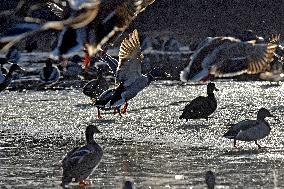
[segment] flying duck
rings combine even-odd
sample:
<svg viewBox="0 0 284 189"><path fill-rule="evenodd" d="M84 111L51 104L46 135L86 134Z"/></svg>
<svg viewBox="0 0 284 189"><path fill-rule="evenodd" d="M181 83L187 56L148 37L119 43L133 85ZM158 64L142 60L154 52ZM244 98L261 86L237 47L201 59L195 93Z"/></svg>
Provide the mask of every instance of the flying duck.
<svg viewBox="0 0 284 189"><path fill-rule="evenodd" d="M8 87L12 80L12 78L14 71L24 71L20 66L16 64L12 64L7 74L6 75L2 74L1 70L0 73L0 92L7 88Z"/></svg>
<svg viewBox="0 0 284 189"><path fill-rule="evenodd" d="M89 56L94 56L101 47L104 44L109 41L114 41L129 25L136 16L141 12L149 5L153 3L155 0L114 0L108 0L104 1L98 0L83 0L79 1L73 0L68 0L68 4L70 8L70 16L67 18L60 21L52 21L42 24L37 28L19 35L14 39L10 41L1 49L6 50L14 44L26 37L42 31L51 30L55 30L62 31L59 37L57 48L53 50L54 57L65 57L81 50L85 47L87 50Z"/></svg>
<svg viewBox="0 0 284 189"><path fill-rule="evenodd" d="M213 172L211 171L207 171L205 175L205 181L207 185L207 188L210 189L214 189L216 183L215 180L215 176Z"/></svg>
<svg viewBox="0 0 284 189"><path fill-rule="evenodd" d="M39 76L40 77L40 81L44 84L48 85L53 84L59 81L60 76L60 72L58 68L52 65L52 60L50 59L49 58L46 62L45 66L41 69Z"/></svg>
<svg viewBox="0 0 284 189"><path fill-rule="evenodd" d="M202 119L200 118L208 119L208 116L212 114L217 108L217 102L214 94L214 90L217 91L219 90L216 88L214 83L208 83L207 86L207 97L201 96L198 97L194 99L187 105L184 107L182 115L178 118L181 119L186 119L187 122L188 120L189 119Z"/></svg>
<svg viewBox="0 0 284 189"><path fill-rule="evenodd" d="M265 121L266 116L267 117L273 117L269 111L270 110L264 109L266 108L262 108L258 111L257 115L257 119L255 120L244 120L236 124L232 125L229 129L223 136L226 138L230 139L234 139L234 147L236 147L236 140L245 141L255 141L255 143L258 147L260 150L261 146L256 141L264 138L269 135L271 129L269 123Z"/></svg>
<svg viewBox="0 0 284 189"><path fill-rule="evenodd" d="M101 133L96 126L92 125L88 125L85 132L86 138L86 145L85 145L81 147L77 147L72 150L68 152L64 159L62 161L63 174L62 181L62 186L65 187L70 183L72 182L72 179L75 179L75 182L79 182L79 185L82 186L88 185L88 182L86 180L93 172L99 164L102 158L103 152L102 148L95 142L93 134L97 133Z"/></svg>
<svg viewBox="0 0 284 189"><path fill-rule="evenodd" d="M127 109L128 105L128 101L133 98L141 91L148 86L154 78L150 73L144 76L141 72L141 64L144 56L141 52L138 31L134 30L131 34L122 41L119 52L119 61L118 66L116 72L116 88L107 90L105 94L106 96L101 95L98 99L104 99L103 102L107 102L104 108L107 109L114 108L114 113L120 113L120 107L121 109L121 113L125 113ZM100 107L102 105L102 101L98 101ZM97 103L94 104L97 105Z"/></svg>
<svg viewBox="0 0 284 189"><path fill-rule="evenodd" d="M274 52L278 46L279 36L273 36L269 43L256 43L256 40L248 41L243 41L239 39L231 37L209 37L205 39L202 43L198 45L197 50L193 54L190 61L189 65L182 71L180 75L180 79L185 82L190 80L194 81L198 81L202 80L205 81L209 79L213 76L218 77L227 77L234 76L246 73L247 74L256 74L264 71L269 65L273 60Z"/></svg>

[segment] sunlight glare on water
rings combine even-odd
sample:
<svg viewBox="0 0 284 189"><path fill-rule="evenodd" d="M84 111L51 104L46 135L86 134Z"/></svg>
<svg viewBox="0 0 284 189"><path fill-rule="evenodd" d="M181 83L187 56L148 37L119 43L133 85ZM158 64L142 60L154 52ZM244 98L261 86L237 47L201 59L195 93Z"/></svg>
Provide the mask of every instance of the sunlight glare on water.
<svg viewBox="0 0 284 189"><path fill-rule="evenodd" d="M90 178L94 183L90 188L118 188L124 178L129 177L133 179L137 188L152 188L156 189L171 188L205 188L204 176L206 171L213 170L217 177L217 188L263 188L284 187L284 171L283 130L282 126L284 107L283 86L274 86L267 82L245 82L225 81L216 82L216 86L220 91L215 92L218 103L218 107L215 113L210 116L209 120L192 120L187 122L179 119L181 111L188 102L199 95L206 95L206 85L192 84L181 84L176 82L160 81L152 84L129 102L128 112L121 118L111 112L102 112L103 120L96 120L96 108L91 105L89 99L79 90L53 91L38 92L30 91L21 93L17 92L1 92L0 127L1 136L0 145L1 152L0 163L0 185L7 188L58 188L61 181L61 171L60 163L65 154L74 147L84 144L84 131L86 126L91 123L96 124L103 133L95 136L98 142L104 148L104 154L102 162ZM256 119L256 111L262 107L269 109L276 118L267 118L272 128L271 134L258 143L268 148L258 150L254 143L238 142L240 149L234 149L231 141L222 137L229 124L235 123L244 119Z"/></svg>

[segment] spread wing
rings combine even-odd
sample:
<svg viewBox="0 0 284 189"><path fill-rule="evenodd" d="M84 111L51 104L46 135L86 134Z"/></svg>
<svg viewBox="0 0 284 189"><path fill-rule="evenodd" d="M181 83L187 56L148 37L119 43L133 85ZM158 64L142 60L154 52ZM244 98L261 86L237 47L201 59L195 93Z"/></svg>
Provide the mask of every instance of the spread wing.
<svg viewBox="0 0 284 189"><path fill-rule="evenodd" d="M116 74L116 81L124 84L124 86L128 86L132 83L138 78L141 77L141 59L143 56L141 52L139 39L138 32L139 31L135 30L131 33L130 33L128 37L123 40L120 46L119 55L119 62Z"/></svg>
<svg viewBox="0 0 284 189"><path fill-rule="evenodd" d="M278 45L277 43L279 40L279 36L273 36L271 41L266 44L257 44L253 41L249 42L243 42L232 44L232 48L228 48L226 52L222 51L218 52L221 54L219 59L216 64L213 65L210 71L210 73L220 77L239 75L244 73L251 74L256 74L265 71L265 70L273 60L274 53ZM225 59L222 55L227 56Z"/></svg>
<svg viewBox="0 0 284 189"><path fill-rule="evenodd" d="M91 56L97 53L97 52L102 46L104 44L108 42L112 42L116 40L119 36L130 24L138 15L140 13L145 10L146 7L154 2L156 0L114 0L110 1L102 1L101 6L99 13L97 17L92 24L93 24L95 33L95 40L88 44L87 47L88 51ZM111 11L109 11L110 7L113 7Z"/></svg>

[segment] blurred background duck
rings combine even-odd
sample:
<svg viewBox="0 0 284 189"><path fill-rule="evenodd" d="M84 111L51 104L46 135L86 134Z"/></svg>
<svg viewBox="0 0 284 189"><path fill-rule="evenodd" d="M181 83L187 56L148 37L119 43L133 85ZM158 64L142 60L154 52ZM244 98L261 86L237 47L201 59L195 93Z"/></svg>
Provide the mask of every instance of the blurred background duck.
<svg viewBox="0 0 284 189"><path fill-rule="evenodd" d="M62 184L60 184L64 187L68 186L68 184L72 182L72 179L75 179L75 182L79 182L80 187L81 186L85 186L91 184L86 181L86 180L93 172L99 164L101 160L103 155L103 151L99 144L96 143L94 139L94 134L97 133L101 133L96 126L92 125L88 125L85 132L86 141L86 145L85 145L81 147L77 147L72 150L68 152L64 159L62 161L63 175L62 180Z"/></svg>
<svg viewBox="0 0 284 189"><path fill-rule="evenodd" d="M7 74L5 75L1 73L0 74L0 92L7 88L10 84L12 80L13 76L13 73L16 71L24 71L20 66L16 64L12 64Z"/></svg>
<svg viewBox="0 0 284 189"><path fill-rule="evenodd" d="M229 77L238 75L246 73L247 74L256 74L265 71L265 70L273 60L275 51L278 46L279 36L272 36L272 39L267 43L256 43L256 40L247 41L243 41L239 39L232 37L210 37L206 38L203 42L199 44L196 50L191 57L189 65L182 71L180 75L180 79L185 82L190 80L195 81L205 81L209 79L213 76L218 77Z"/></svg>
<svg viewBox="0 0 284 189"><path fill-rule="evenodd" d="M107 54L107 50L105 47L103 50L99 51L101 53L98 53L97 58L101 61L99 62L95 62L94 69L95 67L96 73L95 78L88 82L83 88L83 93L87 96L94 100L95 103L97 97L99 97L99 99L104 99L104 95L100 96L103 92L109 89L109 83L106 79L103 74L104 74L103 65L107 65L109 71L110 69L112 74L114 77L118 65L118 61L114 58Z"/></svg>
<svg viewBox="0 0 284 189"><path fill-rule="evenodd" d="M114 0L101 1L97 0L93 1L85 0L81 1L67 0L67 6L63 7L58 5L56 6L50 6L51 11L56 13L56 15L61 15L61 12L66 12L60 21L55 21L43 22L42 19L37 19L37 23L41 23L33 29L21 33L11 40L5 41L7 43L3 48L3 50L7 50L13 45L24 38L28 37L37 33L38 32L44 32L52 30L61 31L58 38L58 43L55 49L53 50L52 55L57 58L61 57L66 58L82 51L85 47L88 52L88 56L94 56L101 47L104 44L109 41L113 42L122 33L137 16L140 12L144 11L146 7L154 2L156 0L133 0L129 1L124 0L112 1ZM47 3L51 4L51 2L44 2ZM4 39L5 35L1 37ZM33 19L32 21L36 23Z"/></svg>
<svg viewBox="0 0 284 189"><path fill-rule="evenodd" d="M55 66L53 66L53 60L51 59L47 59L47 60L44 67L41 70L39 75L40 79L40 80L44 85L48 85L57 83L58 82L60 77L60 73L59 69Z"/></svg>
<svg viewBox="0 0 284 189"><path fill-rule="evenodd" d="M63 58L59 61L61 61L58 67L60 68L63 79L68 80L81 80L81 76L83 72L82 66L79 64L82 62L82 58L78 55L76 55L74 56L68 60L69 59L63 59Z"/></svg>
<svg viewBox="0 0 284 189"><path fill-rule="evenodd" d="M8 64L8 62L6 58L0 58L0 61L1 73L5 75L9 72L8 71L4 66L6 64Z"/></svg>
<svg viewBox="0 0 284 189"><path fill-rule="evenodd" d="M262 108L258 111L257 115L257 119L255 120L244 120L238 123L231 126L228 130L223 136L226 138L235 140L234 141L234 147L236 147L236 140L245 141L255 141L255 143L258 147L260 150L261 146L256 141L264 138L270 134L271 129L269 123L264 119L267 117L273 117L273 116L266 108Z"/></svg>
<svg viewBox="0 0 284 189"><path fill-rule="evenodd" d="M194 99L187 105L184 107L182 115L178 118L181 119L186 119L187 122L188 120L189 119L201 119L203 118L207 120L210 115L217 109L217 101L214 94L214 91L219 91L215 86L215 84L213 83L208 83L207 86L207 97L201 96L198 97Z"/></svg>
<svg viewBox="0 0 284 189"><path fill-rule="evenodd" d="M119 189L134 189L134 183L132 181L128 180L124 181L124 182L121 188Z"/></svg>
<svg viewBox="0 0 284 189"><path fill-rule="evenodd" d="M205 181L208 189L214 189L216 183L215 180L216 179L214 173L210 170L211 171L207 171L205 175Z"/></svg>

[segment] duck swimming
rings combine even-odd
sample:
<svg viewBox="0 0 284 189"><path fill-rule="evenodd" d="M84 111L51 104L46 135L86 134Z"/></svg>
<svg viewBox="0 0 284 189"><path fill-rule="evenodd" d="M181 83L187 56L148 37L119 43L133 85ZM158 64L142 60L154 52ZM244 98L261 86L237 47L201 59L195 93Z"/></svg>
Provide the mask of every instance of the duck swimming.
<svg viewBox="0 0 284 189"><path fill-rule="evenodd" d="M39 76L40 78L40 80L43 84L48 85L53 84L59 81L60 76L60 72L58 68L54 66L53 65L51 58L50 60L49 58L46 62L45 66L44 66L40 72Z"/></svg>
<svg viewBox="0 0 284 189"><path fill-rule="evenodd" d="M205 81L209 79L213 76L218 77L229 77L238 75L246 73L247 74L256 74L264 71L269 65L273 60L274 52L278 46L279 36L273 36L269 43L256 43L256 40L248 41L242 41L239 39L231 37L210 37L206 38L203 42L198 45L197 50L193 54L190 61L189 65L182 71L180 75L180 79L185 82L190 80L195 81Z"/></svg>
<svg viewBox="0 0 284 189"><path fill-rule="evenodd" d="M80 186L84 186L89 184L86 180L93 172L99 164L102 158L103 152L102 148L95 141L93 135L96 133L101 133L96 126L92 125L88 125L85 132L86 140L86 145L85 145L81 147L77 147L72 150L68 152L64 159L62 161L63 174L62 181L62 186L65 187L70 183L72 182L72 179L75 179L75 182L79 182Z"/></svg>
<svg viewBox="0 0 284 189"><path fill-rule="evenodd" d="M234 147L236 147L236 140L245 141L255 141L255 143L258 147L260 150L261 146L256 141L264 138L270 134L271 129L269 123L265 121L266 116L267 117L273 117L273 115L267 109L263 108L262 108L258 111L257 115L257 119L255 120L244 120L236 124L232 125L229 129L223 136L226 138L230 139L234 139Z"/></svg>
<svg viewBox="0 0 284 189"><path fill-rule="evenodd" d="M2 74L1 70L0 73L0 92L7 88L10 84L12 80L13 74L16 71L24 71L20 66L16 64L12 64L7 74L6 75Z"/></svg>
<svg viewBox="0 0 284 189"><path fill-rule="evenodd" d="M217 102L214 93L214 91L218 91L218 89L216 88L214 83L208 83L207 88L207 97L201 96L198 97L194 99L187 105L184 107L182 115L178 118L181 119L187 119L185 120L192 119L202 119L200 118L208 119L208 116L212 114L217 108Z"/></svg>

